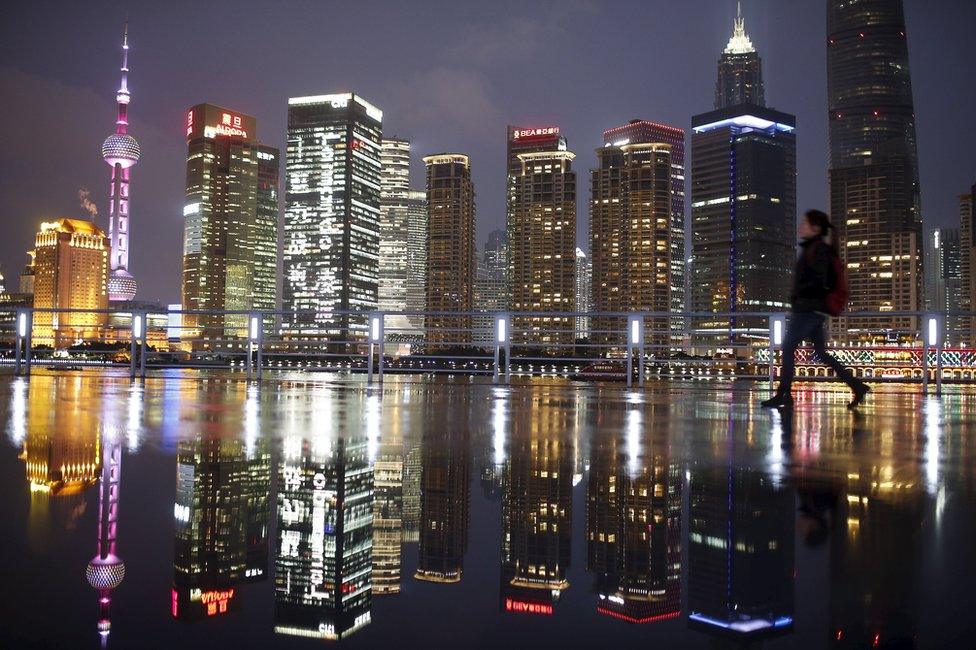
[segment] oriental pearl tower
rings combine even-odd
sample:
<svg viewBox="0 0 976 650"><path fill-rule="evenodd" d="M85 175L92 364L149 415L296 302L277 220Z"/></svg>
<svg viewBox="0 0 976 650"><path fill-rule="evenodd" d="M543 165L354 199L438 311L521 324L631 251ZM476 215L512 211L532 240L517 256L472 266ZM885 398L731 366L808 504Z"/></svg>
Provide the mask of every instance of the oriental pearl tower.
<svg viewBox="0 0 976 650"><path fill-rule="evenodd" d="M102 647L106 647L111 627L109 612L111 601L111 592L121 584L125 575L125 563L116 553L117 532L122 446L119 434L105 429L102 436L102 459L101 478L99 486L99 509L97 553L89 562L86 569L86 577L90 585L99 592L100 613L98 623L98 631L102 641Z"/></svg>
<svg viewBox="0 0 976 650"><path fill-rule="evenodd" d="M121 83L117 95L118 115L115 132L106 138L102 146L102 157L112 168L112 181L110 193L110 272L108 282L108 293L110 301L130 301L135 297L137 286L135 278L128 272L129 246L129 169L139 161L140 148L136 139L127 133L128 128L127 109L130 99L127 83L128 68L127 64L128 44L126 23L124 29L122 50Z"/></svg>

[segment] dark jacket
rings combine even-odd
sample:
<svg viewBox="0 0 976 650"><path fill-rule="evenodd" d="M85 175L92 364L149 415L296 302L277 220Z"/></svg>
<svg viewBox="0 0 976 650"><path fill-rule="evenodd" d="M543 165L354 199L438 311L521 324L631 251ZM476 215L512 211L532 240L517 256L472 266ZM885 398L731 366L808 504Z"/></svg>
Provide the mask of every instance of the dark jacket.
<svg viewBox="0 0 976 650"><path fill-rule="evenodd" d="M825 299L836 283L834 267L834 251L821 237L800 241L800 251L794 273L794 284L791 296L792 308L794 312L827 312Z"/></svg>

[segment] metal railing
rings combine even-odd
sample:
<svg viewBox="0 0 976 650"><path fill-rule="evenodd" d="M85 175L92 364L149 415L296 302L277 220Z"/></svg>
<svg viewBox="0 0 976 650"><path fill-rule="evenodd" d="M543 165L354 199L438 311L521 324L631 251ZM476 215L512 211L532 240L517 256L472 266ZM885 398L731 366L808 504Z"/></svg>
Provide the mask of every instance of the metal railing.
<svg viewBox="0 0 976 650"><path fill-rule="evenodd" d="M260 379L267 370L362 372L369 382L382 381L385 373L485 375L506 383L514 375L558 375L576 379L615 380L642 385L649 378L745 378L774 380L778 373L789 314L761 312L613 312L360 312L214 311L170 310L150 306L126 309L88 310L0 309L0 363L12 364L17 374L29 374L33 364L56 368L127 366L131 377L145 377L148 371L164 368L222 368L242 372L250 379ZM975 312L874 312L844 314L842 322L854 333L836 338L831 351L868 381L912 381L941 390L942 382L976 382ZM808 347L797 353L798 379L831 379L830 373L816 364ZM900 325L900 329L865 329L858 322L875 324L885 318ZM592 326L584 333L575 328L583 320Z"/></svg>

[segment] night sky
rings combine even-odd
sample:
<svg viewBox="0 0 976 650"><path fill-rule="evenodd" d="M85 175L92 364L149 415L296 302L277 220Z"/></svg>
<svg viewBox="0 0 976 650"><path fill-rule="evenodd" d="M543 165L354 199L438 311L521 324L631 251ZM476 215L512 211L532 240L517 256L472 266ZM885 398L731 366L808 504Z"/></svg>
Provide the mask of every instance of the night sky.
<svg viewBox="0 0 976 650"><path fill-rule="evenodd" d="M284 149L288 96L355 91L384 110L384 132L413 141L413 183L423 186L421 156L446 150L470 154L478 203L479 249L488 231L504 225L505 126L558 124L574 152L579 179L579 242L587 241L589 179L602 130L638 117L690 128L691 115L712 109L717 61L732 31L734 0L672 0L524 2L410 2L241 0L237 2L90 2L29 2L5 3L0 28L0 88L3 96L0 147L0 270L14 291L39 221L57 216L84 217L77 193L87 187L100 212L96 222L106 230L110 170L100 157L100 143L114 128L122 22L128 8L130 23L130 132L142 143L142 160L132 171L131 269L140 284L139 300L178 301L181 273L185 147L181 126L186 107L208 101L256 116L260 140ZM923 213L927 227L957 224L956 196L976 182L976 134L973 129L976 3L966 0L905 0L919 145ZM743 0L746 27L763 60L767 105L798 116L798 210L826 205L826 156L825 3L821 0Z"/></svg>

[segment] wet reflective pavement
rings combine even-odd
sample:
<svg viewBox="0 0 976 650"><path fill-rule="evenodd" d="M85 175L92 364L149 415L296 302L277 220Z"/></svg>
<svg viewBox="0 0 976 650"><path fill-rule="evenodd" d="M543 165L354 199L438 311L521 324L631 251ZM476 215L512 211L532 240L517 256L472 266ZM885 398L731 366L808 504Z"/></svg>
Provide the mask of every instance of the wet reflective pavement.
<svg viewBox="0 0 976 650"><path fill-rule="evenodd" d="M920 395L918 387L880 386L860 415L847 412L845 393L825 385L799 390L793 413L763 412L764 384L710 382L655 384L640 390L541 380L505 387L462 381L392 378L381 388L367 388L358 378L267 381L257 386L220 376L195 381L174 375L132 383L126 378L85 372L0 378L0 478L1 647L129 648L312 647L335 641L345 647L649 647L672 648L971 647L976 620L971 611L975 521L976 397L971 389L952 388L940 399Z"/></svg>

